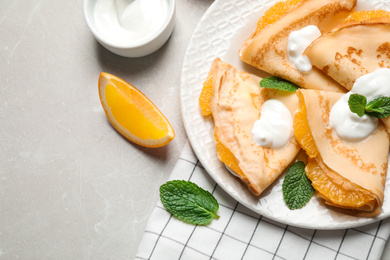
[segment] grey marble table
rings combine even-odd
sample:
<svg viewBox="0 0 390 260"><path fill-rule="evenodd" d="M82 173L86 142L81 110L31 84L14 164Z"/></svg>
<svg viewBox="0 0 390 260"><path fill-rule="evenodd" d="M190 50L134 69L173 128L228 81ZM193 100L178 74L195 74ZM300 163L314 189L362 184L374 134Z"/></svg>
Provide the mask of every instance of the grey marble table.
<svg viewBox="0 0 390 260"><path fill-rule="evenodd" d="M179 85L181 66L187 45L200 18L213 1L209 0L178 0L176 26L170 39L160 50L146 57L133 59L119 57L109 52L96 42L85 24L82 13L82 1L16 0L0 0L0 123L0 231L0 259L133 259L149 216L158 198L158 188L168 177L186 140L186 135L182 124L179 103ZM101 107L97 89L98 76L103 71L116 75L128 81L145 93L163 112L176 130L176 138L167 146L157 149L146 149L126 141L109 124ZM383 259L390 259L390 252L387 248Z"/></svg>

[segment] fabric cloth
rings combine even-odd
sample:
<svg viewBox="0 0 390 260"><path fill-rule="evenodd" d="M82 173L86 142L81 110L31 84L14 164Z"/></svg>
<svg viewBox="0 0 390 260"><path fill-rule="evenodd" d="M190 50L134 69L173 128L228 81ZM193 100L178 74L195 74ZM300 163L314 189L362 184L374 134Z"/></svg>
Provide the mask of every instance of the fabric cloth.
<svg viewBox="0 0 390 260"><path fill-rule="evenodd" d="M303 229L279 223L251 211L233 199L216 184L203 168L192 151L188 143L184 148L169 180L189 180L212 193L220 205L218 213L221 217L207 226L196 226L184 223L171 215L164 207L159 200L149 219L137 252L136 259L162 259L166 260L177 259L192 259L196 260L209 259L219 259L223 260L234 259L309 259L322 260L335 259L339 260L350 259L366 259L370 260L381 259L382 253L390 233L390 220L386 219L366 226L341 230L334 230L330 231Z"/></svg>

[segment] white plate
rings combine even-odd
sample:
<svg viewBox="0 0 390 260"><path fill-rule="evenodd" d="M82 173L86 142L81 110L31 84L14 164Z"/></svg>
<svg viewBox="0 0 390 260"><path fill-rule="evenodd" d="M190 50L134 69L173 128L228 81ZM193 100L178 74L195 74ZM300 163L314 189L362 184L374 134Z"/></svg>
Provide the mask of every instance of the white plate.
<svg viewBox="0 0 390 260"><path fill-rule="evenodd" d="M241 182L230 174L222 163L218 160L213 135L213 123L211 119L206 119L202 117L198 103L198 99L201 92L202 86L213 60L217 57L243 70L251 72L255 71L242 63L238 56L238 52L243 42L255 29L258 18L270 7L274 4L276 0L216 0L206 12L198 24L190 41L183 63L181 74L180 98L183 121L189 139L193 149L202 164L210 175L225 191L242 204L254 211L276 221L298 227L329 230L354 227L369 224L390 216L390 187L389 174L386 185L384 202L381 214L375 218L359 218L346 215L333 211L320 204L319 200L314 196L304 208L297 210L290 210L284 203L282 192L283 175L259 197L253 196ZM358 9L366 10L375 8L390 9L388 0L368 0L358 3Z"/></svg>

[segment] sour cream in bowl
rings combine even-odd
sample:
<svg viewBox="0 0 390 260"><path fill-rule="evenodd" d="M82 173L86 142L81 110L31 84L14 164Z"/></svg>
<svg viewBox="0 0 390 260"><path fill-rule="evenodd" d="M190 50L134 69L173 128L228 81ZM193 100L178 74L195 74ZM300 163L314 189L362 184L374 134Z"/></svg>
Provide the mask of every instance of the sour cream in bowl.
<svg viewBox="0 0 390 260"><path fill-rule="evenodd" d="M118 55L126 57L142 57L154 52L164 45L170 36L173 30L175 22L175 0L84 0L83 7L84 18L87 25L97 41L110 51Z"/></svg>

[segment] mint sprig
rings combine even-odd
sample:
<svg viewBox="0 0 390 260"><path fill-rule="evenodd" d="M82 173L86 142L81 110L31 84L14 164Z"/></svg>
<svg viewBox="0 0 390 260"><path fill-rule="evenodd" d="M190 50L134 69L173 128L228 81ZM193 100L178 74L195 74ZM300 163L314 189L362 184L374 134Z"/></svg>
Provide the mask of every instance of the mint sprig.
<svg viewBox="0 0 390 260"><path fill-rule="evenodd" d="M219 205L217 201L211 193L203 189L194 183L189 181L179 180L172 180L160 186L160 198L165 208L177 218L185 222L196 225L208 225L213 219L217 219L220 217L215 213L219 210Z"/></svg>
<svg viewBox="0 0 390 260"><path fill-rule="evenodd" d="M355 113L360 117L361 117L365 114L370 115L368 116L379 118L377 119L385 118L389 116L390 116L390 97L379 97L372 101L367 104L367 99L365 96L358 94L351 94L348 101L349 109L350 107L351 112Z"/></svg>
<svg viewBox="0 0 390 260"><path fill-rule="evenodd" d="M288 169L284 180L282 186L283 193L284 199L288 207L292 210L301 208L306 205L311 198L314 193L314 189L311 184L311 181L307 178L305 170L305 164L301 161L297 161Z"/></svg>
<svg viewBox="0 0 390 260"><path fill-rule="evenodd" d="M274 89L290 92L296 92L297 89L299 89L299 86L291 82L279 77L274 76L270 76L265 78L260 81L260 87Z"/></svg>

